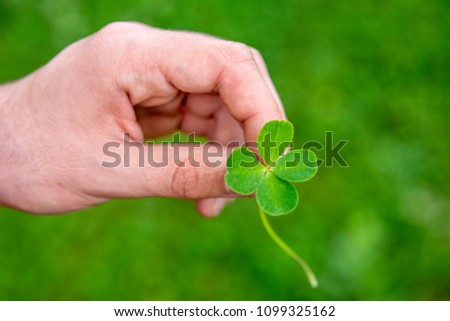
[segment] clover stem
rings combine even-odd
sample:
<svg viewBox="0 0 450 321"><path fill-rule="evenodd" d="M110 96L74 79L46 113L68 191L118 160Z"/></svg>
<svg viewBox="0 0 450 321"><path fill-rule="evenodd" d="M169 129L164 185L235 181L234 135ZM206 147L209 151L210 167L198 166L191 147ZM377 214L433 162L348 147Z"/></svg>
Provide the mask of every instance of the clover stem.
<svg viewBox="0 0 450 321"><path fill-rule="evenodd" d="M301 266L305 273L312 288L316 288L318 286L318 282L313 272L306 262L302 259L282 240L274 231L268 221L266 215L262 209L258 205L258 208L261 220L268 234L279 247L295 261Z"/></svg>

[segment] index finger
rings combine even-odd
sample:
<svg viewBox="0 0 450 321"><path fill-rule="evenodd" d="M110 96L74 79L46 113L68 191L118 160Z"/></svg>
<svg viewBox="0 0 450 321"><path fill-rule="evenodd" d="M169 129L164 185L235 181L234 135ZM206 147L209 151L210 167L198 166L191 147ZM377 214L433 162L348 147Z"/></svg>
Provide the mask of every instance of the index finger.
<svg viewBox="0 0 450 321"><path fill-rule="evenodd" d="M282 108L275 98L265 79L265 75L261 73L251 48L243 44L222 40L199 34L184 32L165 31L162 35L163 50L159 52L160 58L159 66L168 81L179 90L190 93L199 93L218 92L233 117L243 124L245 140L250 141L256 141L259 131L266 122L277 119L284 119Z"/></svg>

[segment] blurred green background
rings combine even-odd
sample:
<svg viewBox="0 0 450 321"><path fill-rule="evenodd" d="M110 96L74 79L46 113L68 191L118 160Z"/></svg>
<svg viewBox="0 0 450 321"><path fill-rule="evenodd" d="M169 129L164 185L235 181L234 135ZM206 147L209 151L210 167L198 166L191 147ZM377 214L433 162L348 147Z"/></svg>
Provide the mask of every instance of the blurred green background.
<svg viewBox="0 0 450 321"><path fill-rule="evenodd" d="M263 55L283 101L289 118L295 124L297 145L310 140L324 141L325 131L334 131L334 140L351 140L341 152L351 167L321 168L315 179L299 186L300 204L294 214L270 220L279 234L310 263L319 278L320 288L311 290L302 271L266 235L251 199L235 201L217 219L207 220L197 215L191 201L163 199L120 200L70 215L43 217L26 215L12 210L0 209L0 299L5 300L336 300L450 300L449 145L448 141L450 76L450 2L405 0L389 1L260 1L126 0L114 1L62 0L58 1L0 0L0 83L20 78L44 64L71 42L94 32L109 22L119 20L135 20L163 28L199 31L246 43L259 49Z"/></svg>

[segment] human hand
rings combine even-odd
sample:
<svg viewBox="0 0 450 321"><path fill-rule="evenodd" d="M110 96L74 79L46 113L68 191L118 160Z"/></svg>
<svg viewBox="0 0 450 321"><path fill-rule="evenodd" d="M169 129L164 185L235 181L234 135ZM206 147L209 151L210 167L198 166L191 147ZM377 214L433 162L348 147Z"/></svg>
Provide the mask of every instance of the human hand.
<svg viewBox="0 0 450 321"><path fill-rule="evenodd" d="M103 148L106 142L123 142L124 133L129 133L131 140L137 142L165 135L177 130L204 136L221 144L220 148L233 141L255 141L260 128L269 120L285 118L281 103L271 81L262 58L257 51L245 45L191 32L166 31L135 23L112 23L96 33L69 46L46 65L23 79L0 87L0 114L2 121L0 129L0 204L34 213L61 213L85 208L115 198L131 198L157 196L195 199L200 212L206 216L216 215L233 195L225 187L224 178L227 153L222 150L221 165L216 167L206 166L201 148L187 150L179 149L179 159L186 160L190 157L199 162L199 166L177 164L172 148L168 152L168 166L156 167L149 165L139 166L138 148L130 148L130 166L105 167L101 164L108 160ZM167 152L159 145L152 145L152 158L161 160ZM145 155L150 147L146 146Z"/></svg>

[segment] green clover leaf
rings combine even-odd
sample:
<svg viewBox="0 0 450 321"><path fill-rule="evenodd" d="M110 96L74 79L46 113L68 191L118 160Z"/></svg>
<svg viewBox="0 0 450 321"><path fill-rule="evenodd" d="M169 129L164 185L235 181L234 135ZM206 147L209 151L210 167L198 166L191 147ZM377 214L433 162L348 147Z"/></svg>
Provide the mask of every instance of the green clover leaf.
<svg viewBox="0 0 450 321"><path fill-rule="evenodd" d="M234 150L228 158L227 163L227 171L225 178L227 185L238 194L247 195L255 193L261 219L266 230L273 240L304 269L311 286L316 287L318 284L313 272L309 267L272 229L264 213L274 216L284 215L293 211L298 203L298 193L292 182L304 182L312 178L317 172L317 159L315 154L308 150L296 150L288 151L293 139L293 126L290 122L277 120L266 123L261 130L257 139L257 150L261 158L261 162L249 147L242 146Z"/></svg>
<svg viewBox="0 0 450 321"><path fill-rule="evenodd" d="M254 193L257 189L265 173L265 168L258 160L255 154L246 147L241 147L234 150L227 160L227 168L228 172L225 177L226 182L231 189L237 193L244 195L248 195Z"/></svg>
<svg viewBox="0 0 450 321"><path fill-rule="evenodd" d="M293 139L294 131L292 123L288 121L280 121L276 120L268 122L264 125L259 134L257 140L257 145L258 151L266 165L270 166L278 159L291 144Z"/></svg>
<svg viewBox="0 0 450 321"><path fill-rule="evenodd" d="M272 170L275 175L281 179L290 182L304 182L314 177L317 172L317 157L312 151L308 150L294 150L289 152L277 161L275 165Z"/></svg>
<svg viewBox="0 0 450 321"><path fill-rule="evenodd" d="M239 194L248 195L256 192L256 197L258 204L265 213L274 216L288 214L294 210L298 202L298 194L291 182L304 182L312 178L317 172L316 155L310 150L295 150L285 153L292 141L293 133L293 126L289 121L277 121L266 122L258 135L257 148L265 164L260 163L255 154L248 148L243 146L233 151L227 161L227 173L225 177L226 182L231 189Z"/></svg>

